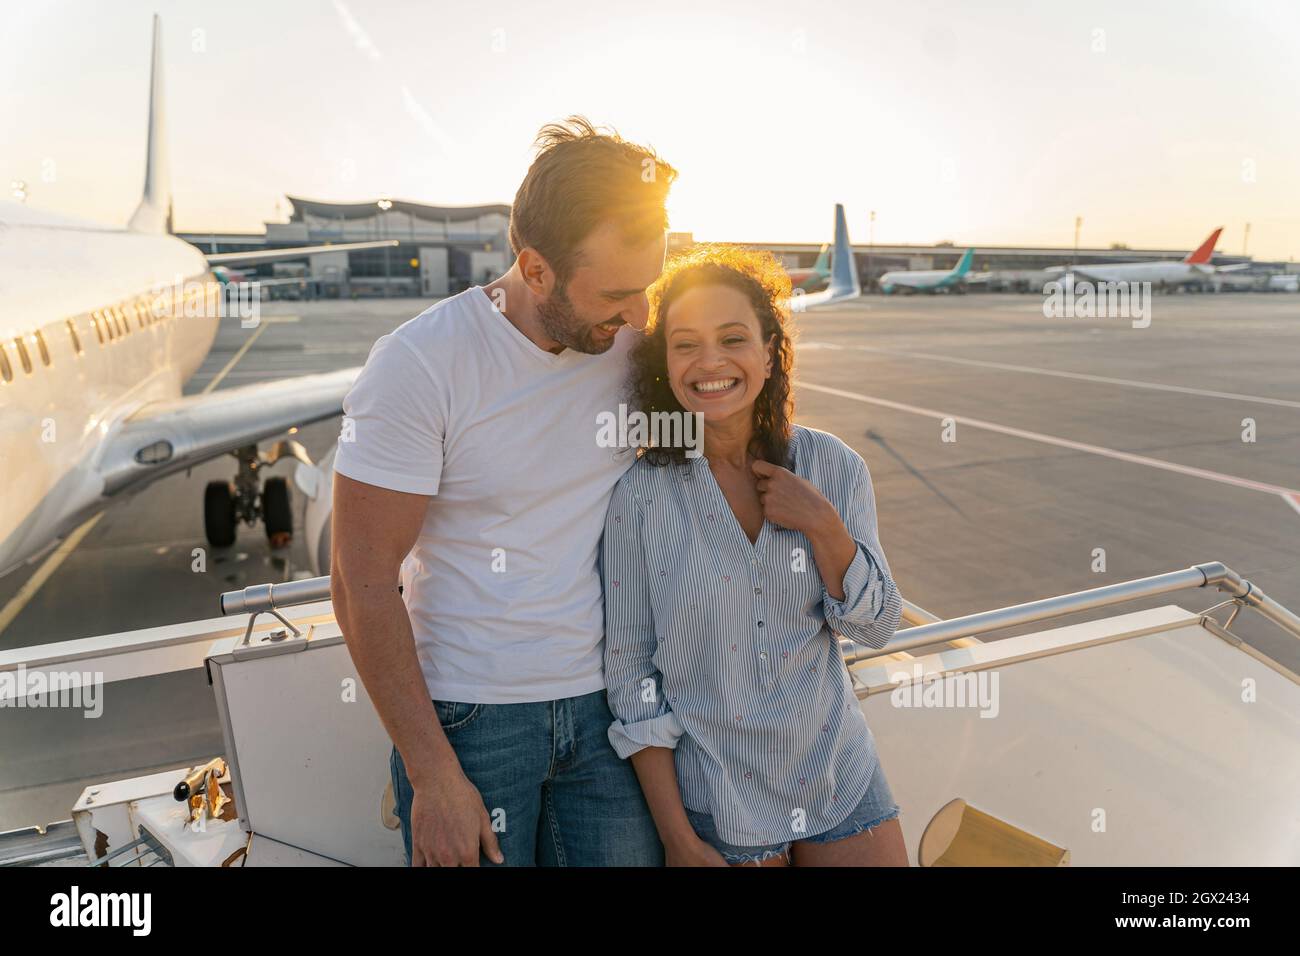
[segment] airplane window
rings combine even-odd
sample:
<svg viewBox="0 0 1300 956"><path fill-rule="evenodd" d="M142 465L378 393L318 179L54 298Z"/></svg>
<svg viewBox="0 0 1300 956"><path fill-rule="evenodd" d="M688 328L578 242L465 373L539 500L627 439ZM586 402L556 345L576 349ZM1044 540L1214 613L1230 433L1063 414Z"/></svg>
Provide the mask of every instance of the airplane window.
<svg viewBox="0 0 1300 956"><path fill-rule="evenodd" d="M41 330L37 330L33 337L37 344L43 365L47 367L51 365L51 361L50 356L45 339Z"/></svg>
<svg viewBox="0 0 1300 956"><path fill-rule="evenodd" d="M125 314L121 308L115 306L111 308L112 315L117 323L122 335L125 336L129 334L131 330L126 320Z"/></svg>
<svg viewBox="0 0 1300 956"><path fill-rule="evenodd" d="M14 341L24 372L30 374L33 369L30 357L24 344L21 337L16 337Z"/></svg>
<svg viewBox="0 0 1300 956"><path fill-rule="evenodd" d="M1 342L0 344L0 378L7 383L13 381L13 371L7 356L6 350Z"/></svg>
<svg viewBox="0 0 1300 956"><path fill-rule="evenodd" d="M91 313L91 323L96 333L98 340L102 346L105 342L105 334L102 326L99 312L96 311Z"/></svg>
<svg viewBox="0 0 1300 956"><path fill-rule="evenodd" d="M74 320L70 319L66 322L76 354L80 355L83 354L83 349L78 335L76 330L76 326Z"/></svg>

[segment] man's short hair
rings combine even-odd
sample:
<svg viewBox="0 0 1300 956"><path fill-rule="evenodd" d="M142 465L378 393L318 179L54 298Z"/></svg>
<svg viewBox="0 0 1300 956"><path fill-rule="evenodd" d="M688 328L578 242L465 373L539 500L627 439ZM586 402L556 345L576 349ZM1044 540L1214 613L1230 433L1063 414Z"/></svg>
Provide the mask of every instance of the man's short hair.
<svg viewBox="0 0 1300 956"><path fill-rule="evenodd" d="M570 116L566 121L542 127L534 144L539 150L516 195L510 217L509 237L514 255L527 246L535 249L547 260L562 286L578 262L578 247L595 228L608 220L616 223L628 245L645 244L668 228L666 205L668 189L678 173L651 149L625 141L614 131L599 132L584 116Z"/></svg>

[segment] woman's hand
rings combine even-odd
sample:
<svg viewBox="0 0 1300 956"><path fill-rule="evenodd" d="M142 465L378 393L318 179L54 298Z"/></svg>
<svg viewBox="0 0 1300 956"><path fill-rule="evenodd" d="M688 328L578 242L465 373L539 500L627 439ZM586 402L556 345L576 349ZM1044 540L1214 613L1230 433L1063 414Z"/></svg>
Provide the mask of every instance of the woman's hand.
<svg viewBox="0 0 1300 956"><path fill-rule="evenodd" d="M757 459L751 466L757 477L757 489L766 519L788 529L801 532L811 539L843 526L838 512L813 484L782 467Z"/></svg>
<svg viewBox="0 0 1300 956"><path fill-rule="evenodd" d="M848 532L838 512L813 484L784 468L762 461L755 461L751 467L758 477L757 488L766 519L791 530L802 532L812 545L815 563L828 593L835 601L845 600L844 577L857 553L857 544Z"/></svg>
<svg viewBox="0 0 1300 956"><path fill-rule="evenodd" d="M730 866L717 850L692 832L679 840L665 842L665 866L672 867Z"/></svg>

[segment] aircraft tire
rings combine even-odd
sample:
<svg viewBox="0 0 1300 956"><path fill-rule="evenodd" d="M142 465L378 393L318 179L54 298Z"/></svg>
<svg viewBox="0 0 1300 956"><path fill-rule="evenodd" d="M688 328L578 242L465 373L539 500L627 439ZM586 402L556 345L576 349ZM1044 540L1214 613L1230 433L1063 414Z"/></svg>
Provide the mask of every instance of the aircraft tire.
<svg viewBox="0 0 1300 956"><path fill-rule="evenodd" d="M236 537L237 520L234 497L230 484L223 481L211 481L206 485L204 500L204 521L205 535L210 545L217 548L225 548L233 545Z"/></svg>

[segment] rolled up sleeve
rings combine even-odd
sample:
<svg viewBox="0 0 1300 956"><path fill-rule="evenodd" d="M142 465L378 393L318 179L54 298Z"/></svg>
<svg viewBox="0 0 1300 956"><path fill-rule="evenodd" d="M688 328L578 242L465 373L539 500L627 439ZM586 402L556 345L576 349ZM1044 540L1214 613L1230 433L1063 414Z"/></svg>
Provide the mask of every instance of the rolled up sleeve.
<svg viewBox="0 0 1300 956"><path fill-rule="evenodd" d="M833 598L823 585L823 609L827 622L835 632L854 642L876 648L883 648L893 636L900 622L902 599L890 571L878 538L876 510L872 483L865 462L855 456L857 468L851 491L843 502L835 502L850 535L857 544L857 551L844 576L842 601Z"/></svg>
<svg viewBox="0 0 1300 956"><path fill-rule="evenodd" d="M662 677L652 660L657 644L641 537L642 509L627 479L616 486L607 515L602 547L602 571L604 582L606 630L604 653L605 676L609 706L615 719L608 729L608 739L623 760L646 747L675 748L683 730L667 703Z"/></svg>

